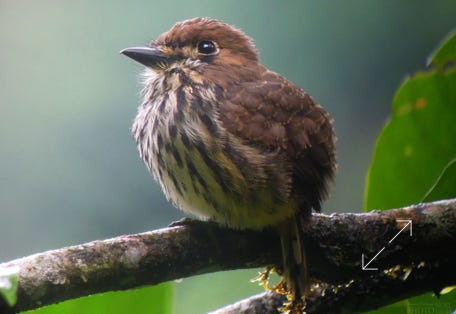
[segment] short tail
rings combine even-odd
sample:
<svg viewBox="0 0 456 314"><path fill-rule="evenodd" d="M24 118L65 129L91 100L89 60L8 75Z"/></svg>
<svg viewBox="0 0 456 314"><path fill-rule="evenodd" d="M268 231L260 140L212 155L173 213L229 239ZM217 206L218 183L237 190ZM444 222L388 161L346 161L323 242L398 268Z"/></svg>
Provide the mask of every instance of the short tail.
<svg viewBox="0 0 456 314"><path fill-rule="evenodd" d="M282 273L283 281L288 298L290 302L286 307L287 310L291 310L291 313L295 313L298 309L302 310L305 306L305 298L308 294L310 290L310 282L308 274L307 264L305 250L303 243L303 231L302 220L298 217L294 216L281 224L278 229L281 242L283 262Z"/></svg>

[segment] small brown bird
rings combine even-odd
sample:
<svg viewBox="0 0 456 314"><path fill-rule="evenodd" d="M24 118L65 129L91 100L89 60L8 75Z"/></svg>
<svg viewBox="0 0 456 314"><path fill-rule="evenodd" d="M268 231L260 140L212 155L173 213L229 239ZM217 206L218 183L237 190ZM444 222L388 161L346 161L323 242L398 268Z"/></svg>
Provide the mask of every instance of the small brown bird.
<svg viewBox="0 0 456 314"><path fill-rule="evenodd" d="M309 288L302 236L303 227L310 217L312 209L319 211L323 200L327 197L328 182L333 179L336 168L334 136L330 115L304 91L280 75L269 70L260 63L252 40L240 30L219 21L207 18L193 18L176 24L147 47L128 48L120 52L147 67L143 101L132 127L141 157L169 200L176 206L205 220L211 220L231 228L259 230L268 227L277 228L282 244L283 265L280 270L283 279L281 287L288 293L291 301L287 308L297 313L304 305L304 298Z"/></svg>

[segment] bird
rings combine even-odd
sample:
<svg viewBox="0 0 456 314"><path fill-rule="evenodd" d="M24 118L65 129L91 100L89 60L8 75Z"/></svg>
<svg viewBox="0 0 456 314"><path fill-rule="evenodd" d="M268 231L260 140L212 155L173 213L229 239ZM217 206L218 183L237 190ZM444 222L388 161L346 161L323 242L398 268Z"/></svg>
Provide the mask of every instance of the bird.
<svg viewBox="0 0 456 314"><path fill-rule="evenodd" d="M328 197L329 186L334 179L337 166L335 151L335 136L332 116L302 89L279 74L262 65L252 38L236 27L212 18L197 17L177 23L147 46L126 48L120 53L145 66L143 95L144 99L138 108L132 131L140 156L168 199L174 206L203 220L212 221L226 228L260 230L271 228L277 231L281 245L282 265L276 269L283 278L279 290L285 291L290 301L283 308L284 312L301 313L305 306L305 298L310 288L305 249L303 245L303 231L311 219L312 210L320 211L322 202Z"/></svg>

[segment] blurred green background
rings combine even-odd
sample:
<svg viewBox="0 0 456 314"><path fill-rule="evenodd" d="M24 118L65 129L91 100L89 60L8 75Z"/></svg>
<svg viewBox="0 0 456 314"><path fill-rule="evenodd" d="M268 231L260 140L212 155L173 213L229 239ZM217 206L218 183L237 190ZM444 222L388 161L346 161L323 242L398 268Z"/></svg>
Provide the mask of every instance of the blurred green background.
<svg viewBox="0 0 456 314"><path fill-rule="evenodd" d="M177 21L197 16L209 16L237 26L254 38L263 64L287 77L307 91L333 115L338 139L339 174L330 199L324 206L324 212L361 210L365 176L376 137L387 118L393 94L406 74L424 68L424 61L431 50L456 25L456 4L455 0L423 1L271 1L102 1L0 0L0 262L45 250L128 233L134 233L166 226L170 222L182 217L182 213L169 206L138 156L130 129L139 101L141 67L117 53L123 48L145 44L169 28ZM174 309L176 313L202 313L262 290L247 281L256 275L255 269L185 279L176 285Z"/></svg>

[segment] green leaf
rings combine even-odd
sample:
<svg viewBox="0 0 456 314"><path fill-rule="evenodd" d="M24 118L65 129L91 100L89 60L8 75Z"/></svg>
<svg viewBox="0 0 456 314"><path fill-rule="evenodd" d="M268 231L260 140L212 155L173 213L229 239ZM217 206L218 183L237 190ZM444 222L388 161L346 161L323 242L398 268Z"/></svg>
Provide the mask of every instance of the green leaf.
<svg viewBox="0 0 456 314"><path fill-rule="evenodd" d="M394 208L420 202L456 197L456 68L453 63L456 59L456 32L453 32L432 55L428 61L436 68L426 72L420 72L406 79L396 92L393 101L391 117L378 138L370 167L367 173L364 203L364 210ZM450 313L456 306L456 290L443 295L439 299L430 293L405 300L369 313Z"/></svg>
<svg viewBox="0 0 456 314"><path fill-rule="evenodd" d="M88 313L107 314L122 314L126 313L145 314L161 314L172 313L173 291L174 291L172 283L165 283L160 285L131 290L105 293L67 301L57 304L48 306L35 310L21 313L36 314L55 314L59 313L72 314Z"/></svg>
<svg viewBox="0 0 456 314"><path fill-rule="evenodd" d="M453 30L442 42L442 43L431 55L428 59L428 65L433 65L440 69L442 69L446 64L456 60L456 30Z"/></svg>
<svg viewBox="0 0 456 314"><path fill-rule="evenodd" d="M435 183L427 193L423 199L423 202L427 202L445 199L456 198L456 159L452 159L449 163L445 168Z"/></svg>
<svg viewBox="0 0 456 314"><path fill-rule="evenodd" d="M377 141L371 165L368 171L365 193L364 210L394 208L420 202L439 177L447 164L456 157L456 69L452 68L445 71L420 72L404 81L398 90L394 98L391 118L382 131Z"/></svg>
<svg viewBox="0 0 456 314"><path fill-rule="evenodd" d="M0 294L6 301L9 306L14 306L17 300L17 296L18 280L20 268L17 266L13 266L11 267L0 267Z"/></svg>
<svg viewBox="0 0 456 314"><path fill-rule="evenodd" d="M389 306L378 309L373 311L365 312L365 314L389 314L416 313L434 313L438 314L442 313L452 313L453 310L456 309L456 290L446 294L443 294L438 297L433 293L429 292L409 299L405 301L401 301L393 304Z"/></svg>

